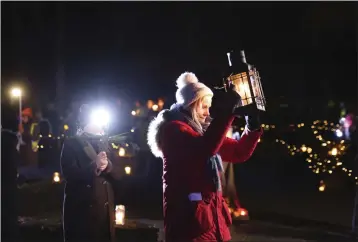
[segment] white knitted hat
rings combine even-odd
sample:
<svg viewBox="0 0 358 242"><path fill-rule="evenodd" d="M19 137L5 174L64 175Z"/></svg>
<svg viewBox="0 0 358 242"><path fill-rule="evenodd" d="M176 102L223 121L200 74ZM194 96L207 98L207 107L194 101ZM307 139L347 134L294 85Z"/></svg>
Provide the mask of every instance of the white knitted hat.
<svg viewBox="0 0 358 242"><path fill-rule="evenodd" d="M204 84L200 82L199 81L195 74L190 72L185 72L180 75L176 81L176 82L178 89L176 92L176 99L178 104L182 104L185 108L189 106L197 100L205 96L210 95L208 96L213 96L213 93L211 89Z"/></svg>

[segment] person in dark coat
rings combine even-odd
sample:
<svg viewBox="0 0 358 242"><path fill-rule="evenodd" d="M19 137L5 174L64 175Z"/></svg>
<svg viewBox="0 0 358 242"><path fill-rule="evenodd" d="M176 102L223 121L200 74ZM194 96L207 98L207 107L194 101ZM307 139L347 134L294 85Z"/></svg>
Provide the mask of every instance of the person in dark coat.
<svg viewBox="0 0 358 242"><path fill-rule="evenodd" d="M240 100L238 94L231 89L213 102L220 110L207 128L205 124L210 117L209 109L212 103L213 93L209 88L199 81L193 73L183 73L177 80L178 89L176 93L177 102L168 110L164 110L150 123L148 133L148 143L153 154L163 159L163 194L164 232L166 242L211 241L229 241L231 237L229 228L232 223L231 216L227 205L222 196L221 176L223 171L222 159L228 162L244 162L251 156L263 131L257 125L250 116L247 120L247 128L240 140L238 141L225 137L228 130L234 119L234 108Z"/></svg>
<svg viewBox="0 0 358 242"><path fill-rule="evenodd" d="M103 132L102 128L90 122L89 106L85 105L81 107L79 118L80 130L76 136L65 140L62 151L61 158L61 164L62 172L66 182L63 209L63 218L64 242L77 242L81 241L90 242L109 242L115 240L115 229L114 224L115 220L114 209L114 197L111 183L116 177L117 171L116 167L110 160L109 147L107 143L100 140L102 136Z"/></svg>
<svg viewBox="0 0 358 242"><path fill-rule="evenodd" d="M17 118L16 120L17 113L12 109L3 103L1 109L1 198L2 196L1 203L1 241L13 242L17 241L18 230L17 207L17 168L20 162L20 156L16 147L19 141L15 131L17 128Z"/></svg>

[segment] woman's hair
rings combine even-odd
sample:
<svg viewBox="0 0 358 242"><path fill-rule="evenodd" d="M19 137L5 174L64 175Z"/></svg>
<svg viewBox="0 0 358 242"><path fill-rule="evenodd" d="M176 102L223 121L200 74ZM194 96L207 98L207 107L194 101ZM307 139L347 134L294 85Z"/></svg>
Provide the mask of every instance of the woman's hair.
<svg viewBox="0 0 358 242"><path fill-rule="evenodd" d="M199 126L203 128L203 124L200 123L198 116L197 111L196 111L198 106L202 103L205 97L206 96L202 97L193 102L188 108L188 110L191 114L191 116L194 122L199 125Z"/></svg>

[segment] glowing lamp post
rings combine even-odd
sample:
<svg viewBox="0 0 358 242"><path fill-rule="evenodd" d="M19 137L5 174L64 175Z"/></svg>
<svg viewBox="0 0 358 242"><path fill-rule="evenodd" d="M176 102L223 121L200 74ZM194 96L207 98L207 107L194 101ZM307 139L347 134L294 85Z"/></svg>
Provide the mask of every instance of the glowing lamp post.
<svg viewBox="0 0 358 242"><path fill-rule="evenodd" d="M241 99L241 104L238 106L243 106L254 105L257 109L262 111L266 111L265 107L266 103L261 83L261 79L259 73L256 68L252 65L247 63L244 51L242 50L240 53L240 60L236 60L232 58L233 51L228 53L227 54L229 64L230 74L224 81L224 87L226 87L227 83L235 85L235 91L240 95Z"/></svg>
<svg viewBox="0 0 358 242"><path fill-rule="evenodd" d="M22 125L22 90L19 88L13 88L11 91L11 95L14 97L18 98L19 102L19 129Z"/></svg>
<svg viewBox="0 0 358 242"><path fill-rule="evenodd" d="M125 206L123 205L117 205L115 208L115 221L116 225L124 225L125 223Z"/></svg>

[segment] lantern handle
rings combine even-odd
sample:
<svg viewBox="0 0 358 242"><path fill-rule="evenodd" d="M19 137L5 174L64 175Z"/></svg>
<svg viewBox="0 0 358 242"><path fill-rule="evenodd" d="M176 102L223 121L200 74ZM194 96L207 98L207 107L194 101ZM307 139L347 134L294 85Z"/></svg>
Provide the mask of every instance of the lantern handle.
<svg viewBox="0 0 358 242"><path fill-rule="evenodd" d="M227 78L223 78L222 83L223 81L223 86L218 86L220 87L216 86L213 88L216 90L220 90L225 89L225 93L226 91L227 93L228 89L232 89L233 87L233 83L230 79L230 78L232 75L232 74Z"/></svg>
<svg viewBox="0 0 358 242"><path fill-rule="evenodd" d="M228 62L230 67L232 67L231 56L230 57L231 53L229 52L227 52Z"/></svg>

